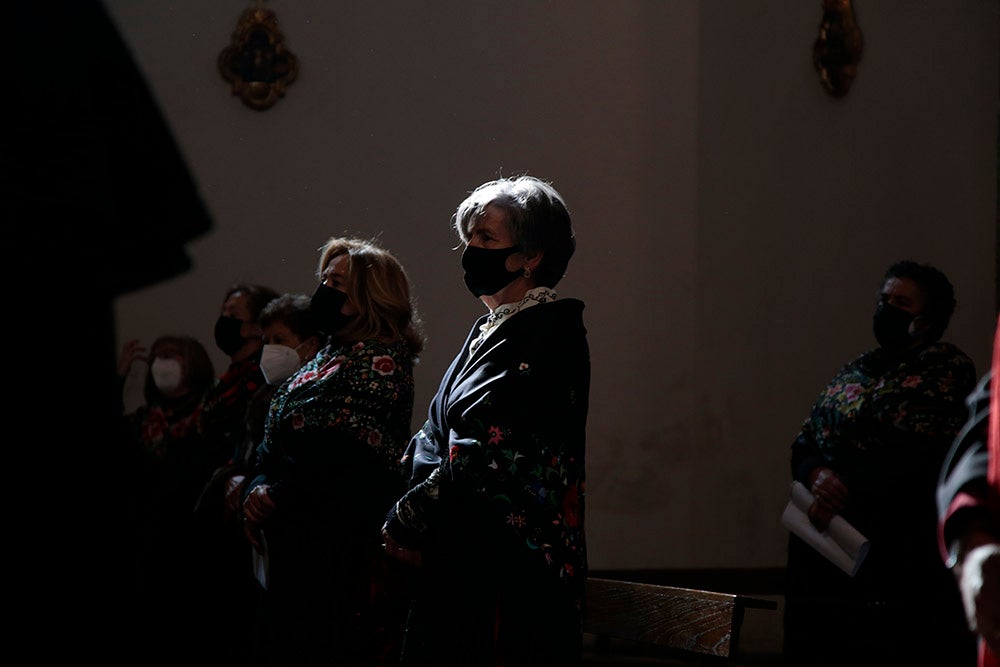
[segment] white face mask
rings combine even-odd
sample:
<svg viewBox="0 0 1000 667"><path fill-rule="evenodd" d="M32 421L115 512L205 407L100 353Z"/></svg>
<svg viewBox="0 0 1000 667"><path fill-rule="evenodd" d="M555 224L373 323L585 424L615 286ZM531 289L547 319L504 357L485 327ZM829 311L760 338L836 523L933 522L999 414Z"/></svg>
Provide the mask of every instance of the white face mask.
<svg viewBox="0 0 1000 667"><path fill-rule="evenodd" d="M180 363L176 359L155 357L151 365L150 369L156 387L162 392L171 392L177 389L181 385L182 377L182 371Z"/></svg>
<svg viewBox="0 0 1000 667"><path fill-rule="evenodd" d="M260 366L267 383L273 385L278 385L297 371L303 364L295 348L283 345L265 344L262 349Z"/></svg>

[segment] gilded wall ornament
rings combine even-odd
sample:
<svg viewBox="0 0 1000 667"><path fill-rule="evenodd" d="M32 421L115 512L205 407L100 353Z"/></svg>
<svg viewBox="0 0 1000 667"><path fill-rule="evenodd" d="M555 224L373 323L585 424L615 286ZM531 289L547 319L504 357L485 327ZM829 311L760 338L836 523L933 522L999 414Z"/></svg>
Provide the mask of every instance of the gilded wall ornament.
<svg viewBox="0 0 1000 667"><path fill-rule="evenodd" d="M284 96L286 88L296 79L299 67L297 58L285 47L283 34L278 30L275 12L264 8L262 0L257 0L256 5L243 13L233 34L231 43L219 54L218 66L223 78L232 84L232 95L238 95L247 106L257 110L264 110L273 106L278 99Z"/></svg>
<svg viewBox="0 0 1000 667"><path fill-rule="evenodd" d="M863 48L863 37L855 16L852 0L823 0L823 13L818 36L813 47L813 62L820 76L820 81L825 90L833 97L842 97L847 94L856 75Z"/></svg>

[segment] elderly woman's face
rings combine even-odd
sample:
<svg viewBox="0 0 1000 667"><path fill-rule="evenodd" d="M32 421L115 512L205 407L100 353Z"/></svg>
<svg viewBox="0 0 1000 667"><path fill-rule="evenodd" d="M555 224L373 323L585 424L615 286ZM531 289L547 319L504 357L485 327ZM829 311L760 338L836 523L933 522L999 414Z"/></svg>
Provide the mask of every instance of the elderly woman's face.
<svg viewBox="0 0 1000 667"><path fill-rule="evenodd" d="M918 285L912 279L891 277L884 282L880 294L880 302L903 310L913 315L918 315L923 311L924 303L924 295Z"/></svg>
<svg viewBox="0 0 1000 667"><path fill-rule="evenodd" d="M902 345L904 349L918 343L929 329L929 324L920 319L925 307L925 293L912 279L892 277L884 281L880 291L874 324L876 337L882 347L897 347ZM890 314L884 308L888 306L908 314L909 321L903 320Z"/></svg>
<svg viewBox="0 0 1000 667"><path fill-rule="evenodd" d="M499 249L512 248L516 243L507 225L504 212L495 206L489 205L484 210L483 215L473 222L468 235L469 239L467 245L487 249ZM505 266L508 271L518 271L524 264L525 258L521 252L516 252L507 257Z"/></svg>
<svg viewBox="0 0 1000 667"><path fill-rule="evenodd" d="M222 315L235 318L247 323L252 319L250 314L249 301L247 295L241 291L236 291L229 295L222 305L221 310Z"/></svg>
<svg viewBox="0 0 1000 667"><path fill-rule="evenodd" d="M236 291L229 296L222 305L221 311L221 315L237 319L242 322L239 330L242 337L246 339L257 338L260 334L259 326L255 322L251 313L249 296L242 291Z"/></svg>
<svg viewBox="0 0 1000 667"><path fill-rule="evenodd" d="M486 207L482 216L473 222L469 234L468 246L490 249L507 248L512 247L515 243L506 223L503 210L491 205Z"/></svg>

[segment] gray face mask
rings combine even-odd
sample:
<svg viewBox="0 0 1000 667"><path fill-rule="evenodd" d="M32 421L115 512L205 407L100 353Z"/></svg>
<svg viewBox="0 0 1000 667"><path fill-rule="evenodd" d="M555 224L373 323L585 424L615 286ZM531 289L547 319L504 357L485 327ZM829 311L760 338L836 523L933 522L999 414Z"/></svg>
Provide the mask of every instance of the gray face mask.
<svg viewBox="0 0 1000 667"><path fill-rule="evenodd" d="M271 385L279 385L286 379L294 374L303 365L296 349L285 345L271 344L265 344L262 349L260 366L267 383Z"/></svg>
<svg viewBox="0 0 1000 667"><path fill-rule="evenodd" d="M168 393L177 389L181 384L183 375L181 366L177 359L156 357L151 364L150 369L155 385L161 392Z"/></svg>

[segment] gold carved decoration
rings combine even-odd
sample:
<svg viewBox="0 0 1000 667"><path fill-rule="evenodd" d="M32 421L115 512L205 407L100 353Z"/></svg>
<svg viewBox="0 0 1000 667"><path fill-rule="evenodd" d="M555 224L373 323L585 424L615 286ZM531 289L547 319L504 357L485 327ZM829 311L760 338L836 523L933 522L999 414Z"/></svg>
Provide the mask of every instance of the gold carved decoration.
<svg viewBox="0 0 1000 667"><path fill-rule="evenodd" d="M857 66L860 61L863 47L863 37L855 17L852 0L823 0L823 14L818 36L813 47L813 62L820 75L820 82L830 95L838 98L846 95L857 73Z"/></svg>
<svg viewBox="0 0 1000 667"><path fill-rule="evenodd" d="M275 12L263 8L263 0L257 0L255 6L243 13L233 34L231 43L219 55L218 66L223 78L232 83L232 95L238 95L247 106L257 110L264 110L272 107L279 98L284 96L286 88L295 80L299 67L297 58L285 47L283 34L278 30Z"/></svg>

